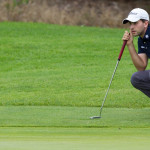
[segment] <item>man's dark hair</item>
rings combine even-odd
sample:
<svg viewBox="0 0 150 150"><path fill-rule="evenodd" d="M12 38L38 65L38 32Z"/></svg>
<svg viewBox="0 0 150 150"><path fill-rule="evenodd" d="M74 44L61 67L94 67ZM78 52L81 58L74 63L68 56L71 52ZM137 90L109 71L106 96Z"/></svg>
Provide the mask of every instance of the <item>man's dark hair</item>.
<svg viewBox="0 0 150 150"><path fill-rule="evenodd" d="M150 25L150 22L149 21L144 19L140 19L143 23L147 21L148 21L148 25Z"/></svg>
<svg viewBox="0 0 150 150"><path fill-rule="evenodd" d="M146 21L148 20L143 19L139 19L144 23Z"/></svg>

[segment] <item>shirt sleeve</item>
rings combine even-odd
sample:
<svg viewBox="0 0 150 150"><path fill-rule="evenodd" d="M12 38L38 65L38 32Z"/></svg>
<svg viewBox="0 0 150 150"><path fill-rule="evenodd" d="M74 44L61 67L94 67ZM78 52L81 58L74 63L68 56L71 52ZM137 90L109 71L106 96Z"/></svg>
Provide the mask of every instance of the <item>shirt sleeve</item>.
<svg viewBox="0 0 150 150"><path fill-rule="evenodd" d="M142 42L138 37L138 54L143 53L145 53L144 49L141 48L142 44Z"/></svg>

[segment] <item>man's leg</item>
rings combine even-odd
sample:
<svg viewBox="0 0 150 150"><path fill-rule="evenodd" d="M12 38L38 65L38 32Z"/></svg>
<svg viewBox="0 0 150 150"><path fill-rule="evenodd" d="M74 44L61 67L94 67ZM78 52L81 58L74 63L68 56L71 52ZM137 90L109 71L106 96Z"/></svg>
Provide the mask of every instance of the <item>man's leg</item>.
<svg viewBox="0 0 150 150"><path fill-rule="evenodd" d="M131 82L133 86L141 91L146 95L149 97L150 97L150 70L145 70L147 71L139 71L134 73L131 78Z"/></svg>

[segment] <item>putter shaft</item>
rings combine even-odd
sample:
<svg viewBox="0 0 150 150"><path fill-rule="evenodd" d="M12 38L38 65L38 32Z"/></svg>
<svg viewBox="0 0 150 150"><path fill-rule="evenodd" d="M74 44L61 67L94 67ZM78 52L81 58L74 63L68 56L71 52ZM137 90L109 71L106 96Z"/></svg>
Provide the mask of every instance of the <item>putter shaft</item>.
<svg viewBox="0 0 150 150"><path fill-rule="evenodd" d="M115 69L111 78L108 89L107 90L106 94L102 103L102 105L100 109L100 118L101 116L102 110L106 99L111 85L113 79L117 68L119 63L119 59L116 64Z"/></svg>
<svg viewBox="0 0 150 150"><path fill-rule="evenodd" d="M119 54L116 66L115 65L115 69L111 78L109 86L107 90L106 94L102 103L102 105L100 109L100 115L98 116L89 117L92 119L101 118L101 115L104 104L108 94L111 84L115 74L116 70L118 66L119 62L120 61L125 48L127 42L126 39L123 43L122 47Z"/></svg>

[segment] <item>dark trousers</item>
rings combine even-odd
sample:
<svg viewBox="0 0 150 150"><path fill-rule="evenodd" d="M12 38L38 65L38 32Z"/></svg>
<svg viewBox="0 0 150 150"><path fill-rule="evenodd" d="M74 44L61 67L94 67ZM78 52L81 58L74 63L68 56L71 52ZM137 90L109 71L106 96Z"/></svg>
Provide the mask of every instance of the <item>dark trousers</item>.
<svg viewBox="0 0 150 150"><path fill-rule="evenodd" d="M131 82L134 87L138 89L142 92L149 97L150 97L150 70L146 70L144 71L139 71L134 73L131 78Z"/></svg>

